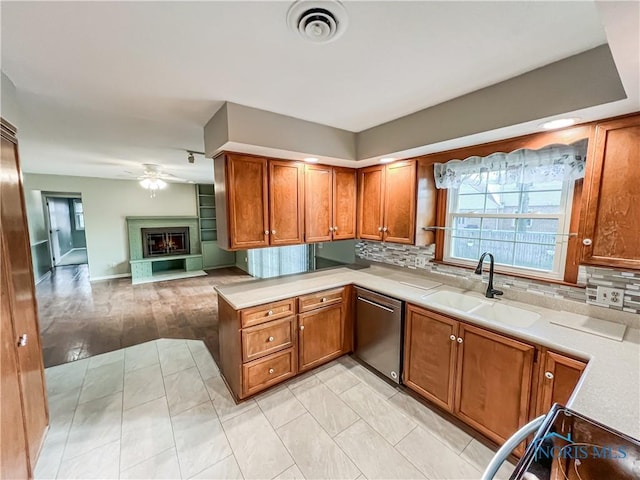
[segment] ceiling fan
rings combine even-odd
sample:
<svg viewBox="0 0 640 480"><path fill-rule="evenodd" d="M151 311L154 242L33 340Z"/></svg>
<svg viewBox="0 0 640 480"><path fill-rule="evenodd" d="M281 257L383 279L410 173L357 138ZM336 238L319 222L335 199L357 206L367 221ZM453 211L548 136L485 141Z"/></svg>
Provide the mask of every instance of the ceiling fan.
<svg viewBox="0 0 640 480"><path fill-rule="evenodd" d="M156 191L167 187L167 181L174 182L186 182L186 180L178 177L168 172L162 170L161 166L156 164L143 164L143 173L140 175L130 171L124 172L130 175L136 175L136 177L142 187L150 191L150 196L155 198Z"/></svg>

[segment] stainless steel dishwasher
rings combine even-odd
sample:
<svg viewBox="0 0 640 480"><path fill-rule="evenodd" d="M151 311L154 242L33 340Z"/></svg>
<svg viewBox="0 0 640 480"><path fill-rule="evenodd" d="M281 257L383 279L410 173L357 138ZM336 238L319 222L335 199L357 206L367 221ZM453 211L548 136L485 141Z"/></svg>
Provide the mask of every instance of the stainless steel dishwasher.
<svg viewBox="0 0 640 480"><path fill-rule="evenodd" d="M356 288L355 356L368 365L394 382L399 383L401 371L403 302L362 288Z"/></svg>

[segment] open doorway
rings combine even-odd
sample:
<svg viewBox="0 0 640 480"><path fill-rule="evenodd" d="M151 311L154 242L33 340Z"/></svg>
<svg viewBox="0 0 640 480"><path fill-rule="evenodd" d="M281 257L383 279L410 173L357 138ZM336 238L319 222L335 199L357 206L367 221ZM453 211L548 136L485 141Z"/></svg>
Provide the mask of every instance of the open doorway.
<svg viewBox="0 0 640 480"><path fill-rule="evenodd" d="M45 193L43 198L47 222L51 255L53 266L81 265L88 263L85 232L84 211L81 195Z"/></svg>

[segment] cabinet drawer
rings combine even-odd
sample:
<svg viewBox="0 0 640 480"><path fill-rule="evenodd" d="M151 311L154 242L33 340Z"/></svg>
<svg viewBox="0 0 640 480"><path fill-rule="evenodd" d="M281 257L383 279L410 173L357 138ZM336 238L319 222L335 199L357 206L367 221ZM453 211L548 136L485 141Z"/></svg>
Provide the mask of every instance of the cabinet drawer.
<svg viewBox="0 0 640 480"><path fill-rule="evenodd" d="M283 349L293 346L295 317L293 316L282 320L272 321L242 330L242 342L243 362L248 362Z"/></svg>
<svg viewBox="0 0 640 480"><path fill-rule="evenodd" d="M251 395L258 392L295 375L297 370L296 359L294 348L291 348L268 356L243 365L243 389L244 397Z"/></svg>
<svg viewBox="0 0 640 480"><path fill-rule="evenodd" d="M343 301L344 292L345 288L338 288L340 289L327 290L308 295L298 297L298 308L300 313L306 312L317 308L339 303Z"/></svg>
<svg viewBox="0 0 640 480"><path fill-rule="evenodd" d="M240 314L242 326L244 328L274 320L294 315L295 313L295 299L288 299L286 300L280 301L241 310Z"/></svg>

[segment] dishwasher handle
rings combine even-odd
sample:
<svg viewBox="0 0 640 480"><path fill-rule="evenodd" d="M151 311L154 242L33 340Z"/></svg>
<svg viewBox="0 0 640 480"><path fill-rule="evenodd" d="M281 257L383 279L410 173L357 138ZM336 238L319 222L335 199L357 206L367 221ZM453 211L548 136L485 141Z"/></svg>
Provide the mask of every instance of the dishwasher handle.
<svg viewBox="0 0 640 480"><path fill-rule="evenodd" d="M389 312L394 313L394 309L388 307L363 297L359 296L357 298L358 301L362 301L369 304L382 309Z"/></svg>

